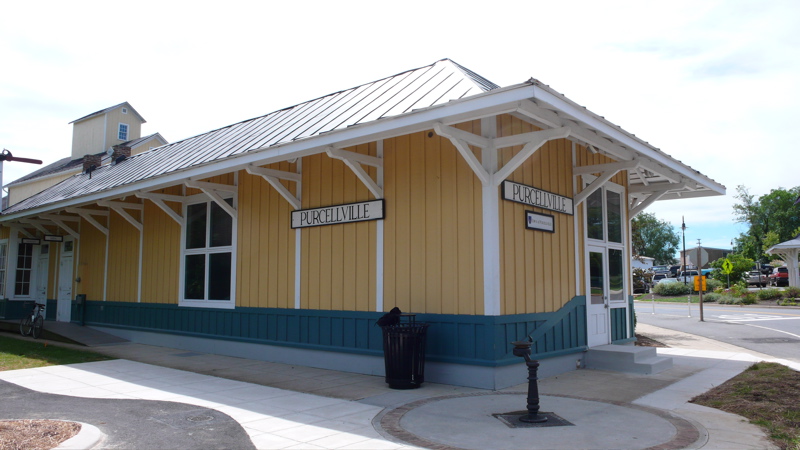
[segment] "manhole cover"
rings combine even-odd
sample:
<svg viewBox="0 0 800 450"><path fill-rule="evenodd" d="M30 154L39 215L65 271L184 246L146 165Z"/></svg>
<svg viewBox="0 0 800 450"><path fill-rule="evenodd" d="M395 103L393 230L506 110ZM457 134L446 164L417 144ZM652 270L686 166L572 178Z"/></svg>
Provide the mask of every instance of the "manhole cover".
<svg viewBox="0 0 800 450"><path fill-rule="evenodd" d="M191 416L187 418L188 421L195 422L204 422L214 420L213 416L207 415L199 415L197 416Z"/></svg>
<svg viewBox="0 0 800 450"><path fill-rule="evenodd" d="M575 425L552 412L539 412L539 415L547 418L547 422L535 423L522 422L519 418L529 413L526 411L513 412L493 415L510 428L537 428L548 427L571 426Z"/></svg>

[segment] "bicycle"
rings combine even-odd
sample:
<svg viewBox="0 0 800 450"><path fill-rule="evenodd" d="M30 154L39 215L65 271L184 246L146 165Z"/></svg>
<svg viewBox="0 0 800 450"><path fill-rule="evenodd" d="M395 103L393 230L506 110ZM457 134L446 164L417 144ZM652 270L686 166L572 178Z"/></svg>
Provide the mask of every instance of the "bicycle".
<svg viewBox="0 0 800 450"><path fill-rule="evenodd" d="M20 333L24 336L30 335L36 340L41 334L43 326L44 318L42 314L45 308L45 304L34 303L31 313L22 318L20 322Z"/></svg>

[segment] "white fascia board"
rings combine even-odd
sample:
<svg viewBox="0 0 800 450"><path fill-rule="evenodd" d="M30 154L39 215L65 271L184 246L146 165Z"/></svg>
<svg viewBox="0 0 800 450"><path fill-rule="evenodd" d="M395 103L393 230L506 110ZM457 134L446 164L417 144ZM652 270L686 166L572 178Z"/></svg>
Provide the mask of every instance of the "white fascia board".
<svg viewBox="0 0 800 450"><path fill-rule="evenodd" d="M328 147L343 147L376 140L389 136L397 136L432 128L435 122L451 124L516 110L517 102L534 96L534 86L527 82L476 95L462 100L453 101L397 116L389 117L285 144L253 150L234 156L107 190L41 206L0 217L0 223L74 206L108 199L110 195L117 197L141 191L147 191L182 183L186 180L213 176L243 169L249 164L262 165L325 152Z"/></svg>
<svg viewBox="0 0 800 450"><path fill-rule="evenodd" d="M605 134L619 142L623 145L632 149L676 172L687 178L700 182L719 195L724 195L726 191L725 187L677 161L637 138L591 112L587 109L579 106L568 100L560 94L557 94L538 84L534 89L533 97L572 117Z"/></svg>

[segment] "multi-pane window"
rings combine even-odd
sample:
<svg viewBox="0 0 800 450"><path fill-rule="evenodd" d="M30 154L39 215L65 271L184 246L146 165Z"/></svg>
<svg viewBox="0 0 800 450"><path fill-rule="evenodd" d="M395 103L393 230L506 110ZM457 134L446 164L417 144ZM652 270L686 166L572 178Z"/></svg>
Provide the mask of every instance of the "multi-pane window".
<svg viewBox="0 0 800 450"><path fill-rule="evenodd" d="M233 256L234 220L228 213L213 201L188 205L186 211L186 224L183 263L183 303L198 305L198 302L208 302L206 306L221 306L217 302L232 302ZM233 199L225 199L229 205L233 205Z"/></svg>
<svg viewBox="0 0 800 450"><path fill-rule="evenodd" d="M119 123L118 132L118 139L123 141L127 141L128 139L128 133L129 127L128 125L123 123Z"/></svg>
<svg viewBox="0 0 800 450"><path fill-rule="evenodd" d="M29 296L30 294L32 269L33 263L33 244L20 243L18 248L15 283L14 290L15 296Z"/></svg>

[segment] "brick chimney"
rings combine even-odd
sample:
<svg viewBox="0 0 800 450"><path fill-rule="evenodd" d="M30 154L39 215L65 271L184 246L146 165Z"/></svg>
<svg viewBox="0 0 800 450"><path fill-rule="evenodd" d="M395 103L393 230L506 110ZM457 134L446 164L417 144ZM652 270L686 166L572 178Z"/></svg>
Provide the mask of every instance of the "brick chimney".
<svg viewBox="0 0 800 450"><path fill-rule="evenodd" d="M129 158L131 155L131 148L127 146L121 145L116 145L111 148L113 148L113 152L111 157L112 161L116 161L121 156L125 156L125 158Z"/></svg>
<svg viewBox="0 0 800 450"><path fill-rule="evenodd" d="M101 155L84 155L83 160L83 170L84 174L93 164L97 168L99 168L101 164Z"/></svg>

